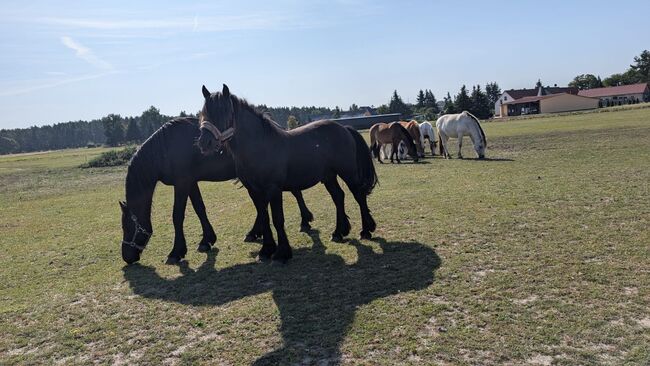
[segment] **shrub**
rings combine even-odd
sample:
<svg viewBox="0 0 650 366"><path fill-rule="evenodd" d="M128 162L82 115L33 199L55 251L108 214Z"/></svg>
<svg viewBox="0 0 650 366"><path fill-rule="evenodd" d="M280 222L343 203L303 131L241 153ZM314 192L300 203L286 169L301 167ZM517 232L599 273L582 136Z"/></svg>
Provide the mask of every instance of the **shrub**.
<svg viewBox="0 0 650 366"><path fill-rule="evenodd" d="M87 163L81 165L81 169L82 168L109 167L114 166L124 165L128 163L131 158L135 153L137 151L137 147L133 146L129 146L121 150L113 150L103 153L87 162Z"/></svg>

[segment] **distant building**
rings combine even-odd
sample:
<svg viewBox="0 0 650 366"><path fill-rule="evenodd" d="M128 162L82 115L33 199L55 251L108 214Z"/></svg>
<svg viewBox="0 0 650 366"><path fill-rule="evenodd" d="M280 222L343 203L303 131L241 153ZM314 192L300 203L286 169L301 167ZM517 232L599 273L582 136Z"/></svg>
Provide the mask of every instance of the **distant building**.
<svg viewBox="0 0 650 366"><path fill-rule="evenodd" d="M366 129L377 123L388 123L400 120L401 114L399 113L395 113L391 114L387 114L367 116L351 117L347 118L331 119L345 126L351 126L357 129Z"/></svg>
<svg viewBox="0 0 650 366"><path fill-rule="evenodd" d="M595 109L599 107L599 99L565 93L559 94L541 95L524 97L509 101L501 104L500 109L500 116L514 116L545 113L555 113L582 110Z"/></svg>
<svg viewBox="0 0 650 366"><path fill-rule="evenodd" d="M513 89L504 91L500 97L495 103L494 116L499 117L506 116L501 113L502 107L501 109L502 104L509 103L522 98L542 96L549 95L567 93L565 94L577 95L579 91L577 87L558 87L556 85L552 87L544 87L529 89Z"/></svg>
<svg viewBox="0 0 650 366"><path fill-rule="evenodd" d="M578 95L586 97L598 98L600 100L601 106L606 106L627 104L635 102L650 102L650 88L648 83L640 83L638 84L628 85L581 90Z"/></svg>

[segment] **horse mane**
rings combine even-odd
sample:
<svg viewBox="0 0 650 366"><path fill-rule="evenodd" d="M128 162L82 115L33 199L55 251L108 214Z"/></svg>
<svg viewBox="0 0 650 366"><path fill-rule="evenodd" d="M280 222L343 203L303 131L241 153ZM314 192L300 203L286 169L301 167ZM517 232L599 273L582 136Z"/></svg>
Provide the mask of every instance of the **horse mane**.
<svg viewBox="0 0 650 366"><path fill-rule="evenodd" d="M476 123L481 135L482 141L485 147L487 147L487 143L485 135L480 123L480 122L476 116L467 111L464 111L464 114L465 113L471 117Z"/></svg>
<svg viewBox="0 0 650 366"><path fill-rule="evenodd" d="M131 158L128 165L126 183L127 206L129 202L129 196L137 198L146 190L155 185L159 178L164 162L166 155L175 153L169 150L169 144L166 143L167 136L181 128L191 128L199 130L199 120L194 117L178 117L170 120L165 123L159 128L144 142L139 146L137 150Z"/></svg>
<svg viewBox="0 0 650 366"><path fill-rule="evenodd" d="M261 112L256 109L254 105L249 103L246 99L237 97L237 96L231 93L230 96L234 108L235 114L239 114L243 110L244 110L252 114L260 120L262 126L265 133L272 133L282 131L286 130L270 117L270 113L266 112ZM224 98L222 92L217 92L213 94L218 99Z"/></svg>
<svg viewBox="0 0 650 366"><path fill-rule="evenodd" d="M406 137L407 143L408 146L409 144L409 149L415 149L417 152L417 148L410 134L406 128L399 123L396 123L396 124L402 132L407 138Z"/></svg>

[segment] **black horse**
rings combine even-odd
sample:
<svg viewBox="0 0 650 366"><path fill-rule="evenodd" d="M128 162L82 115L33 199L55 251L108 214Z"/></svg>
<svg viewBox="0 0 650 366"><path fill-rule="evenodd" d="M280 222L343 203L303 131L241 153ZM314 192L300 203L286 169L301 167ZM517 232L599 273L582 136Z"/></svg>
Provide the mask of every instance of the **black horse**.
<svg viewBox="0 0 650 366"><path fill-rule="evenodd" d="M245 101L230 94L228 87L224 84L222 92L211 94L203 85L204 104L201 114L201 134L197 145L205 155L226 147L234 157L238 178L248 190L258 212L263 227L263 245L259 253L260 259L272 258L284 262L293 256L284 228L284 219L282 199L282 191L304 190L322 181L332 198L337 208L337 224L332 236L333 241L341 241L350 232L350 224L344 209L344 193L337 180L337 175L345 182L353 194L360 207L362 223L361 239L369 239L376 226L367 205L367 198L378 181L369 148L362 136L355 130L332 121L318 121L290 131L283 130L266 116L259 113ZM267 207L271 204L273 223L278 235L277 250L270 228Z"/></svg>
<svg viewBox="0 0 650 366"><path fill-rule="evenodd" d="M160 181L165 184L174 186L173 222L175 230L175 237L173 249L168 255L167 264L176 264L186 255L187 249L183 229L186 205L189 197L202 226L203 235L197 250L206 253L216 242L216 235L209 221L197 181L224 181L236 178L234 161L228 154L203 155L195 145L200 132L197 118L176 118L162 126L143 144L130 161L126 178L126 202L121 202L123 238L122 245L122 259L129 264L138 261L152 233L151 214L152 199L156 184ZM305 205L301 192L297 190L292 192L296 198L301 212L301 231L310 230L309 222L313 220L312 214ZM245 241L254 241L261 236L262 228L259 214L254 225L247 235Z"/></svg>

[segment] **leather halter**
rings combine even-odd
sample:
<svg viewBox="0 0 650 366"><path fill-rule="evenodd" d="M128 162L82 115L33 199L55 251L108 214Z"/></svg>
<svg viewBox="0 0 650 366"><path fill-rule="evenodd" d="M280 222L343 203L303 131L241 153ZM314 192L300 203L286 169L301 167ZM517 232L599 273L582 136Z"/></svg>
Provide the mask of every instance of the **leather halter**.
<svg viewBox="0 0 650 366"><path fill-rule="evenodd" d="M132 247L136 249L140 252L144 250L148 242L152 235L152 233L148 232L143 226L138 223L137 217L133 214L131 214L131 219L134 223L135 229L132 239L129 241L123 240L121 244ZM136 244L136 241L138 234L143 234L145 237L145 242L141 245Z"/></svg>
<svg viewBox="0 0 650 366"><path fill-rule="evenodd" d="M230 140L234 136L235 130L233 127L228 127L225 131L221 132L217 127L208 120L205 120L201 122L200 128L209 131L214 137L216 139L222 144Z"/></svg>

